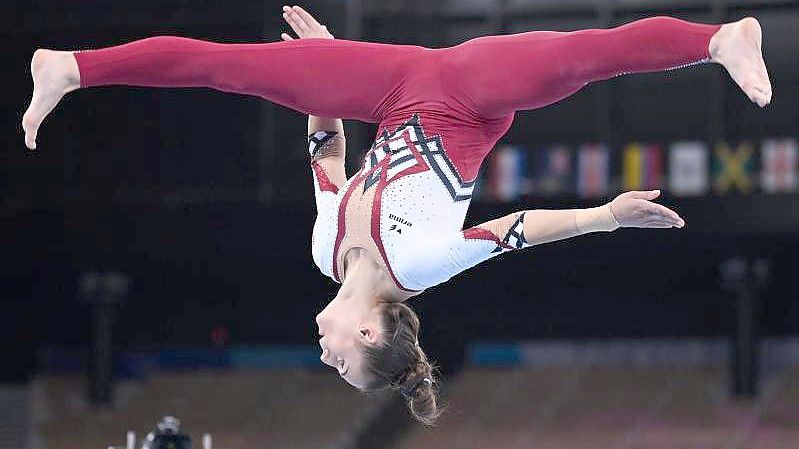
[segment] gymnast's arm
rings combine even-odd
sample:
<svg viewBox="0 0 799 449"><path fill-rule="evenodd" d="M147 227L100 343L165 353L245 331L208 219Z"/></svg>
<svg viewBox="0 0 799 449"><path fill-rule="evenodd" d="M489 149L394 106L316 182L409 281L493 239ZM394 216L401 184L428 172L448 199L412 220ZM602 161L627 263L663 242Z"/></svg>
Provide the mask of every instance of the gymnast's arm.
<svg viewBox="0 0 799 449"><path fill-rule="evenodd" d="M340 119L323 118L310 115L308 121L308 142L314 186L314 191L317 214L314 224L311 250L314 261L323 274L334 279L333 262L333 251L337 230L336 223L338 194L346 180L344 163L345 149L346 145L344 135L343 124Z"/></svg>
<svg viewBox="0 0 799 449"><path fill-rule="evenodd" d="M335 118L326 118L309 115L308 124L308 142L312 166L316 183L317 203L321 192L328 191L336 192L346 181L345 165L346 143L342 120ZM283 18L300 39L307 38L319 38L334 39L333 35L310 14L299 6L283 6ZM281 33L281 39L285 41L295 40L287 33Z"/></svg>
<svg viewBox="0 0 799 449"><path fill-rule="evenodd" d="M422 290L444 282L453 276L501 253L540 244L566 239L593 232L612 231L620 227L657 228L683 227L685 223L676 212L652 201L660 195L660 190L648 191L634 191L623 193L607 204L595 208L560 210L529 210L516 212L481 224L463 231L424 242L424 248L419 247L419 256L405 259L400 274L403 285L414 290Z"/></svg>
<svg viewBox="0 0 799 449"><path fill-rule="evenodd" d="M501 237L506 249L514 249L566 239L588 233L614 230L619 227L660 228L682 227L685 223L676 212L652 201L660 195L659 189L651 191L634 191L623 193L607 204L594 208L558 210L531 210L519 212L481 224L478 228L487 230L496 236ZM518 239L512 234L519 234Z"/></svg>
<svg viewBox="0 0 799 449"><path fill-rule="evenodd" d="M497 236L507 236L516 221L521 218L522 222L516 225L517 231L521 230L522 246L536 245L565 239L588 233L614 230L619 227L660 228L683 227L684 222L677 213L652 201L660 195L659 189L651 191L634 191L623 193L609 203L599 207L583 209L553 210L531 210L515 213L480 225L477 227L488 230ZM512 239L503 239L507 245ZM516 249L521 246L514 245L512 249Z"/></svg>
<svg viewBox="0 0 799 449"><path fill-rule="evenodd" d="M309 115L308 122L308 148L311 158L311 165L314 182L315 199L317 208L317 217L314 223L311 251L315 263L323 274L335 279L333 268L333 251L336 234L337 197L339 190L346 182L345 162L346 142L342 120L335 118L327 118ZM284 6L283 17L300 39L305 38L323 38L334 39L326 27L318 23L309 13L297 6L292 7ZM286 33L282 33L281 38L286 41L294 39Z"/></svg>

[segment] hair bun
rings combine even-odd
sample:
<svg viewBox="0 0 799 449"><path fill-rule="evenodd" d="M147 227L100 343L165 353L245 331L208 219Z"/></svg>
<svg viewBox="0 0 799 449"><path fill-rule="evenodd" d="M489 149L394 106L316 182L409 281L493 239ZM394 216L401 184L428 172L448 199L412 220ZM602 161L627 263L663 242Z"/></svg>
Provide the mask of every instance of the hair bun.
<svg viewBox="0 0 799 449"><path fill-rule="evenodd" d="M433 425L442 412L438 405L437 394L436 388L434 388L434 381L432 374L429 376L425 376L417 383L411 396L406 398L407 403L414 418L426 425Z"/></svg>
<svg viewBox="0 0 799 449"><path fill-rule="evenodd" d="M432 388L433 382L432 377L427 376L414 382L408 386L403 386L399 388L400 393L403 397L407 399L411 399L416 393L419 389L423 387Z"/></svg>

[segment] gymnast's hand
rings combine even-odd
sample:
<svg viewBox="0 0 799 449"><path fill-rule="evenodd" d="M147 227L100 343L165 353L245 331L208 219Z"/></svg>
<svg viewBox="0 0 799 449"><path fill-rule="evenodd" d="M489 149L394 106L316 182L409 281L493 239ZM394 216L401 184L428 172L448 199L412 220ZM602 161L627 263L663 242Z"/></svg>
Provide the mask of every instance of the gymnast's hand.
<svg viewBox="0 0 799 449"><path fill-rule="evenodd" d="M675 212L666 207L651 201L660 196L660 190L653 190L649 191L630 191L621 194L609 203L611 211L619 224L623 227L652 228L669 228L673 227L682 228L685 224L684 220Z"/></svg>
<svg viewBox="0 0 799 449"><path fill-rule="evenodd" d="M283 17L300 39L305 38L316 38L333 39L334 37L328 30L326 26L322 25L309 13L299 6L283 6ZM284 41L290 41L295 39L289 35L282 32L281 37Z"/></svg>

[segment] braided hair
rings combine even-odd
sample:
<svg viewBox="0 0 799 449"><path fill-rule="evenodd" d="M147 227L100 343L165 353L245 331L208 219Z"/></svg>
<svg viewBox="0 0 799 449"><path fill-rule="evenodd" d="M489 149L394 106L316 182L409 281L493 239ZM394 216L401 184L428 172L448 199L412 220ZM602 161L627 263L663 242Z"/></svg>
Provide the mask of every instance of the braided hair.
<svg viewBox="0 0 799 449"><path fill-rule="evenodd" d="M437 403L437 393L438 381L433 372L434 368L419 345L418 338L420 323L418 317L412 309L403 303L381 303L379 306L385 338L375 346L364 346L366 370L371 376L372 381L365 389L369 391L388 389L398 391L406 402L414 418L426 425L433 425L442 412Z"/></svg>

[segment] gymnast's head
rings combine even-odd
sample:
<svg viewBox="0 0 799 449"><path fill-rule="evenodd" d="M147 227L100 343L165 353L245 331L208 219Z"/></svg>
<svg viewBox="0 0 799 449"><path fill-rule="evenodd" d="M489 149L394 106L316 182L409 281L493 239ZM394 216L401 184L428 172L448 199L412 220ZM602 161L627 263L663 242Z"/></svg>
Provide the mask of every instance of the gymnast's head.
<svg viewBox="0 0 799 449"><path fill-rule="evenodd" d="M400 302L383 302L359 313L357 307L334 299L316 318L319 329L322 362L334 368L345 381L362 391L392 390L398 392L404 399L414 417L424 424L432 425L441 412L437 404L437 382L433 370L418 342L420 323L418 317L411 308Z"/></svg>

